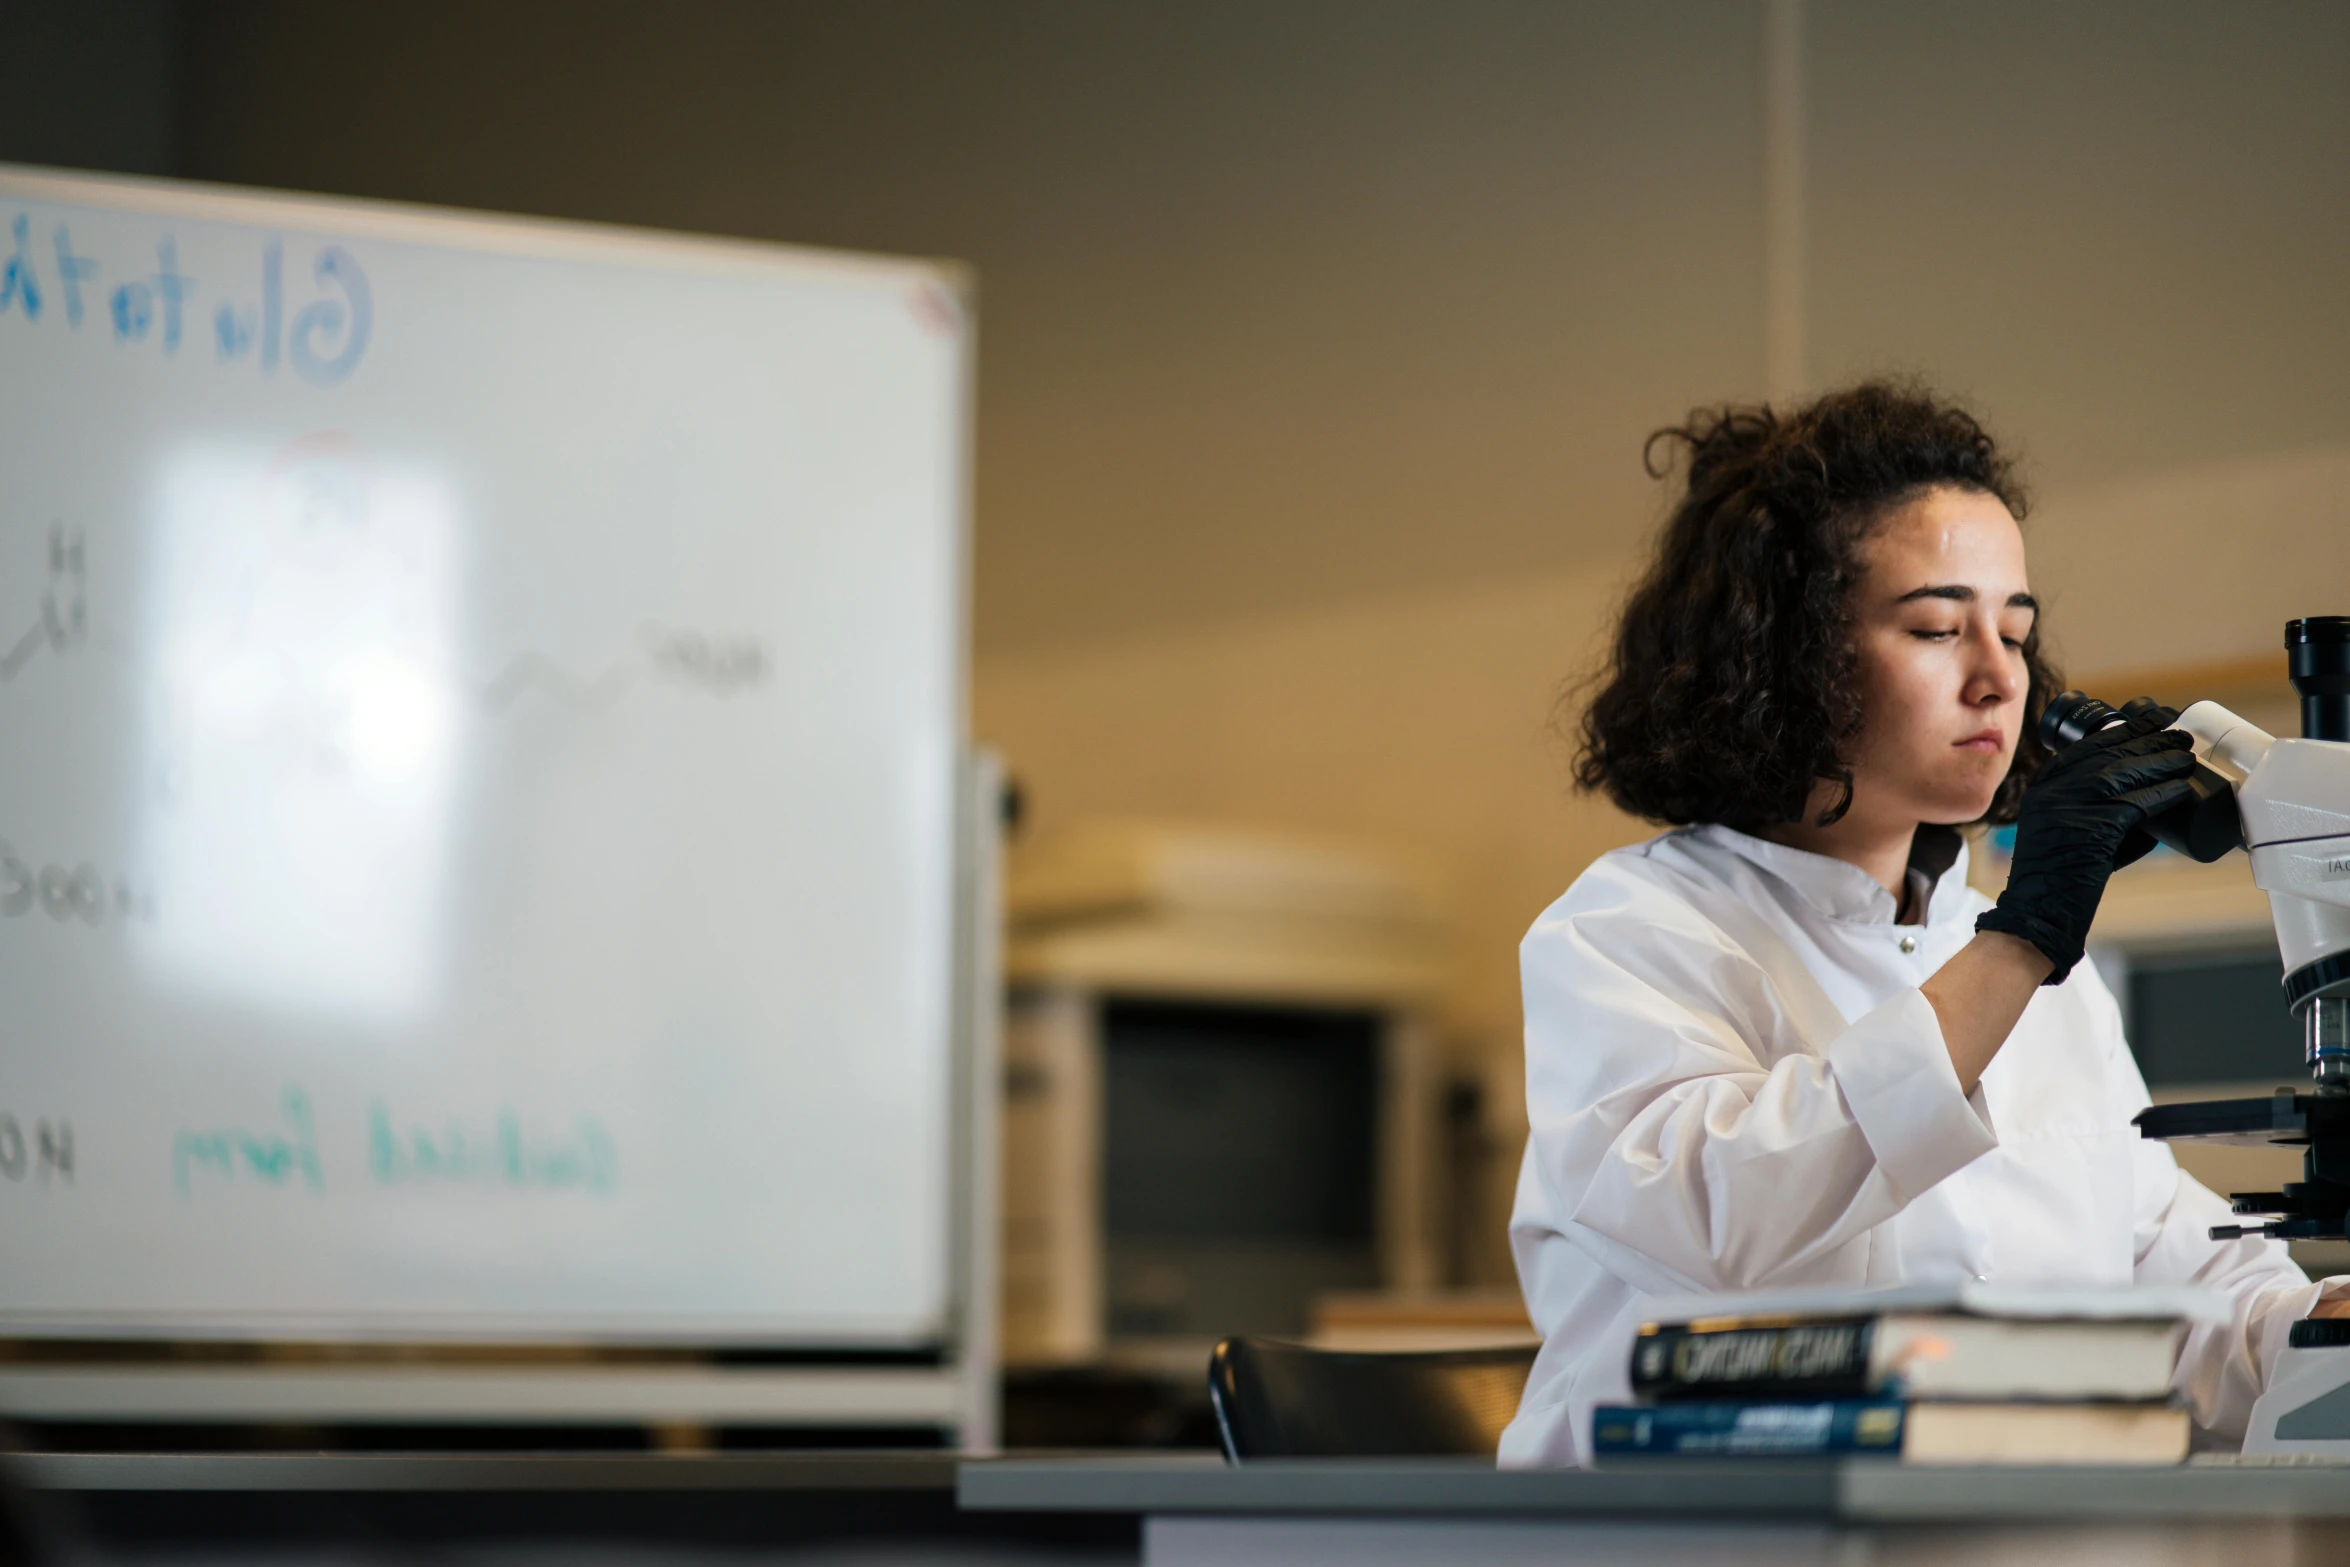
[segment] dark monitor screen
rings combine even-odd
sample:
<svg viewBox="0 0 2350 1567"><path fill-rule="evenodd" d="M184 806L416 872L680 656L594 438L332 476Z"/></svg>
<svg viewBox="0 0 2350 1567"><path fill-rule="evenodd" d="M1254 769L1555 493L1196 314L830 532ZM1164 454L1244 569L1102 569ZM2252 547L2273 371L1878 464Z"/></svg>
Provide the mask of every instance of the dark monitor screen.
<svg viewBox="0 0 2350 1567"><path fill-rule="evenodd" d="M2301 1086L2307 1082L2300 1024L2285 1005L2281 959L2273 948L2131 957L2122 996L2129 1042L2150 1089L2196 1084L2273 1082L2279 1086Z"/></svg>
<svg viewBox="0 0 2350 1567"><path fill-rule="evenodd" d="M1367 1013L1114 1000L1105 1007L1105 1225L1109 1235L1367 1241L1373 1236L1378 1019Z"/></svg>
<svg viewBox="0 0 2350 1567"><path fill-rule="evenodd" d="M1121 999L1104 1003L1102 1164L1108 1318L1113 1334L1222 1336L1242 1332L1296 1333L1306 1328L1311 1300L1324 1290L1365 1288L1380 1281L1376 1236L1381 1018L1370 1012Z"/></svg>

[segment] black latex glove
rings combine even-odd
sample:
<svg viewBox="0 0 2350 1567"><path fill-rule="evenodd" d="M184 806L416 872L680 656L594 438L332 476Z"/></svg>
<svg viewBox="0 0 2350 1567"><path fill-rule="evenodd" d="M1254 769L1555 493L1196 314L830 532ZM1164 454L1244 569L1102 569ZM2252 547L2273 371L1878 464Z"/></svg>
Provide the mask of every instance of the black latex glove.
<svg viewBox="0 0 2350 1567"><path fill-rule="evenodd" d="M2141 824L2126 834L2115 856L2114 869L2125 867L2142 858L2156 846L2158 840L2147 826ZM2127 702L2118 710L2125 721L2137 720L2149 715L2159 715L2158 721L2150 726L2155 729L2167 728L2177 720L2178 711L2159 704L2149 697L2140 696Z"/></svg>
<svg viewBox="0 0 2350 1567"><path fill-rule="evenodd" d="M2010 879L1995 908L1979 917L1976 928L2014 935L2036 946L2055 965L2043 984L2061 983L2084 954L2086 937L2108 879L2127 846L2145 853L2131 841L2148 819L2188 799L2194 759L2188 735L2166 727L2175 715L2155 706L2068 746L2046 762L2022 799Z"/></svg>

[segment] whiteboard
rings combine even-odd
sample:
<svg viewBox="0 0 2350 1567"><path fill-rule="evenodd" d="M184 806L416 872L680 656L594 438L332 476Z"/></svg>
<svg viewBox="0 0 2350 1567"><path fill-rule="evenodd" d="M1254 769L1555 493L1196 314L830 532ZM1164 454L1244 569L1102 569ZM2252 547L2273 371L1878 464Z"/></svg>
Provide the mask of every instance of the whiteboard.
<svg viewBox="0 0 2350 1567"><path fill-rule="evenodd" d="M737 243L0 168L0 1258L0 1333L891 1345L937 1342L951 1315L955 774L961 760L970 316L955 268Z"/></svg>

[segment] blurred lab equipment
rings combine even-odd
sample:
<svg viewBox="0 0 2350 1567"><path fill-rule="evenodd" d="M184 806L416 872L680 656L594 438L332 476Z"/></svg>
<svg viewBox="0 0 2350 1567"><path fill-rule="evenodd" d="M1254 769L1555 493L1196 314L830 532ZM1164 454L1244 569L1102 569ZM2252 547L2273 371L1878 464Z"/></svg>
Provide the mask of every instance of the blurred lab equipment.
<svg viewBox="0 0 2350 1567"><path fill-rule="evenodd" d="M1429 1013L1444 976L1444 921L1411 875L1361 850L1270 834L1158 823L1099 822L1015 848L1007 865L1007 1026L1005 1034L1004 1347L1008 1367L1117 1363L1157 1368L1193 1384L1213 1342L1239 1333L1303 1333L1314 1298L1333 1289L1427 1286L1437 1274L1437 1141L1442 1105Z"/></svg>

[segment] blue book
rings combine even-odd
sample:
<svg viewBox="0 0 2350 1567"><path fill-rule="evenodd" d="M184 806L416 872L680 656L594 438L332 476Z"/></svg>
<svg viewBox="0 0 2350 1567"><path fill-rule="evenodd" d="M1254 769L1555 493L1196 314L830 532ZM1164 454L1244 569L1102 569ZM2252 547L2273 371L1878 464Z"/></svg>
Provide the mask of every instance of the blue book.
<svg viewBox="0 0 2350 1567"><path fill-rule="evenodd" d="M1598 1455L1802 1456L1828 1454L1900 1454L1907 1409L1901 1402L1880 1399L1786 1402L1680 1402L1646 1406L1602 1405L1593 1412L1593 1446Z"/></svg>

